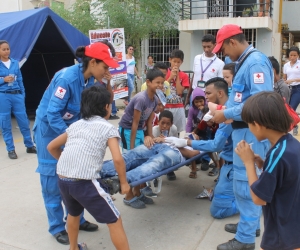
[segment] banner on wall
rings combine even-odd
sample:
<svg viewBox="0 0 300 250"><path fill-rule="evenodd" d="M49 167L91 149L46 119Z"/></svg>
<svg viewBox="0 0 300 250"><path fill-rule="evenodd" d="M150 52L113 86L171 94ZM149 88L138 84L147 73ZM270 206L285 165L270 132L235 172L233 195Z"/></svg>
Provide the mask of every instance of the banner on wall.
<svg viewBox="0 0 300 250"><path fill-rule="evenodd" d="M126 58L125 39L124 32L124 28L117 28L113 29L93 30L89 31L90 44L104 40L108 41L114 46L116 54L116 58L120 66L115 69L110 68L110 72L112 76L111 83L112 88L114 93L114 100L116 100L128 96L127 77Z"/></svg>

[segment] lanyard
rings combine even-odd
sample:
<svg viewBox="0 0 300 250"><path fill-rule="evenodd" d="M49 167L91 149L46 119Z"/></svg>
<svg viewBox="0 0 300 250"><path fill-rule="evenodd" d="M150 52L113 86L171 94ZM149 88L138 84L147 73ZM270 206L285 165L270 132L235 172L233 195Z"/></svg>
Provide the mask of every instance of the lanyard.
<svg viewBox="0 0 300 250"><path fill-rule="evenodd" d="M204 74L206 71L212 64L216 59L216 55L215 57L207 66L203 71L202 57L202 55L200 59L201 73L201 81L203 81L203 78Z"/></svg>

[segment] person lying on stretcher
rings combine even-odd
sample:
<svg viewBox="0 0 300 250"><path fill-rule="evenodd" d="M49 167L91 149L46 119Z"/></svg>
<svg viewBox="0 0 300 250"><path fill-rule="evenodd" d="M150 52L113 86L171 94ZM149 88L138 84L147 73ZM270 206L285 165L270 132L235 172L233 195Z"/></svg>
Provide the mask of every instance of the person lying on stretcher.
<svg viewBox="0 0 300 250"><path fill-rule="evenodd" d="M129 184L150 176L185 161L185 158L190 158L195 156L201 152L193 149L191 147L177 148L171 144L165 142L165 139L171 136L177 135L177 129L173 124L173 115L170 111L166 110L159 115L159 125L153 128L156 132L152 134L156 136L159 130L160 135L154 139L155 143L151 148L147 148L145 145L141 145L131 150L122 155L124 159L126 167L126 177ZM119 192L119 183L118 178L111 178L117 175L112 159L104 162L100 173L102 178L110 188L110 193L113 194ZM137 191L137 193L130 192L124 199L124 203L134 208L141 208L145 207L145 204L152 204L153 200ZM110 178L112 179L105 179Z"/></svg>

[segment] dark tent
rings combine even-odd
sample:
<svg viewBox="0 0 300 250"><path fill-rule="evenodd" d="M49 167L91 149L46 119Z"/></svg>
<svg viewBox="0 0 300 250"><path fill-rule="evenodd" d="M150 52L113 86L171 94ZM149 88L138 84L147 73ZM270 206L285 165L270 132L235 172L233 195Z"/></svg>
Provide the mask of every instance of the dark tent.
<svg viewBox="0 0 300 250"><path fill-rule="evenodd" d="M44 8L0 14L0 40L8 40L11 50L11 57L19 61L23 77L23 80L26 91L26 105L27 109L30 113L35 111L43 94L55 72L63 68L74 64L75 54L77 46L87 45L90 43L88 37L83 34L48 8Z"/></svg>

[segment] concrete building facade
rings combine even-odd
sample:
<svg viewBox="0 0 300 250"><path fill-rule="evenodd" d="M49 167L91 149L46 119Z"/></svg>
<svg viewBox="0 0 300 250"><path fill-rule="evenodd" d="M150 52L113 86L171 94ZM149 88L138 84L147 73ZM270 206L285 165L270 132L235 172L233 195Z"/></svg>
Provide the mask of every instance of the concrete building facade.
<svg viewBox="0 0 300 250"><path fill-rule="evenodd" d="M185 53L185 60L182 66L182 70L191 70L193 67L193 60L196 55L202 53L201 38L208 33L216 34L217 30L225 24L236 24L241 26L245 31L248 42L251 43L258 49L267 55L276 57L279 61L283 63L282 59L285 52L282 48L285 41L286 43L286 37L290 37L288 33L292 33L293 41L290 41L289 46L300 43L300 24L296 21L299 14L300 6L300 1L271 0L270 8L270 12L268 16L257 17L255 6L259 7L259 0L218 0L220 1L212 0L199 1L189 0L181 0L182 12L178 27L180 32L179 41L179 46ZM244 14L246 9L250 9L248 16Z"/></svg>

